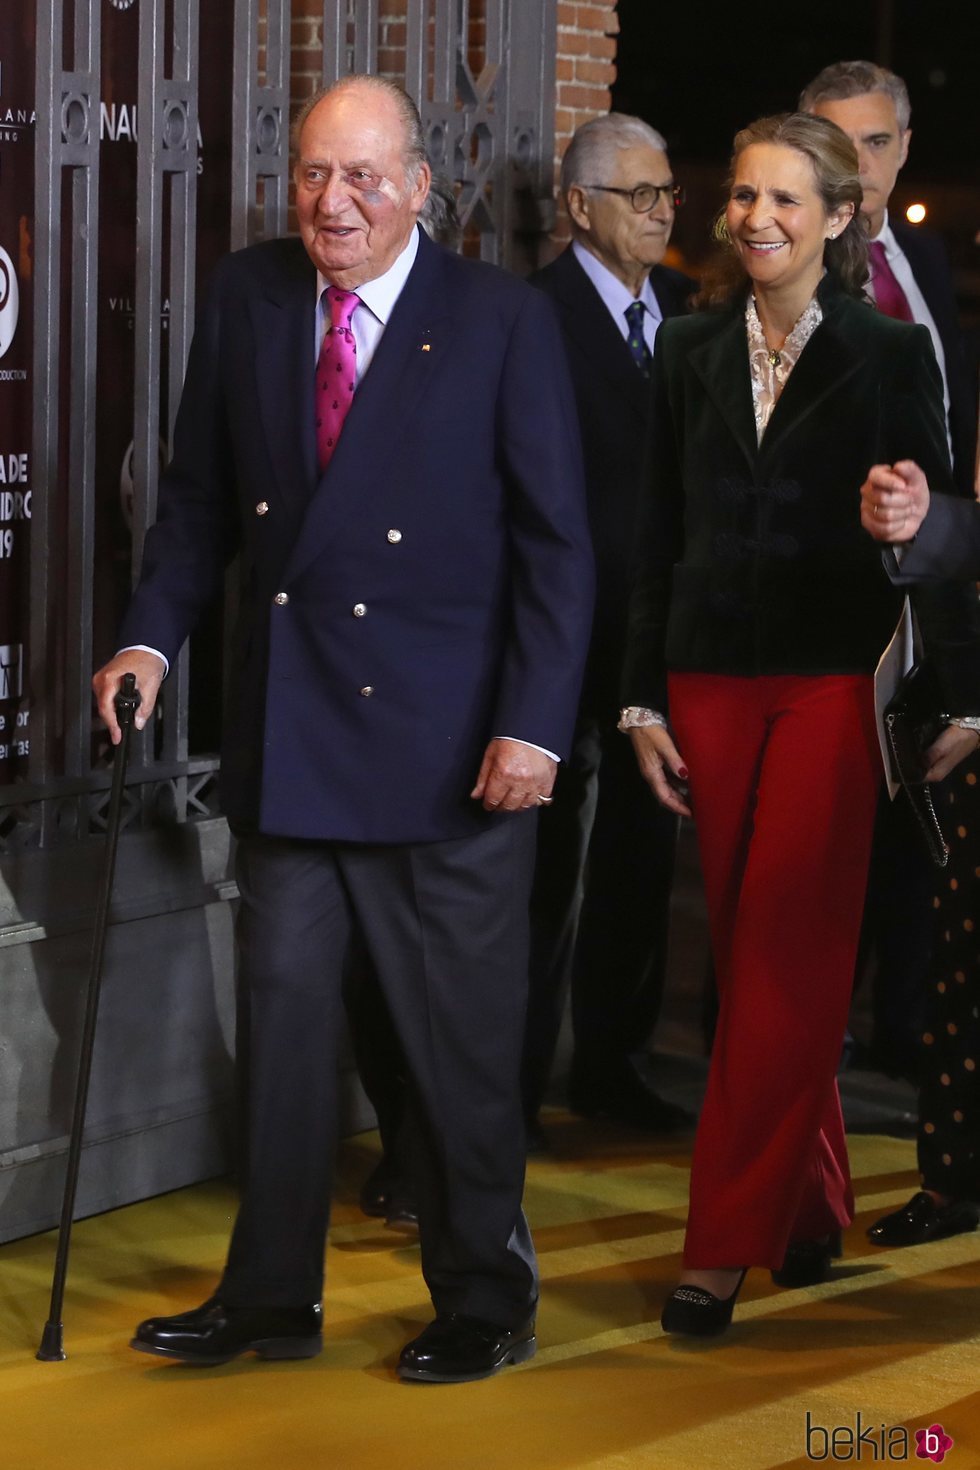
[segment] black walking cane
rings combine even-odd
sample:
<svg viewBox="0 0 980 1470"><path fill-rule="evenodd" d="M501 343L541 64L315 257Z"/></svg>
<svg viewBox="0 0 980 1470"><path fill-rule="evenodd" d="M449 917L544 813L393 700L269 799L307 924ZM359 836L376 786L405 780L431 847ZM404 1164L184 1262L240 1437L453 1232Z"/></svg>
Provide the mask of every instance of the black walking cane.
<svg viewBox="0 0 980 1470"><path fill-rule="evenodd" d="M108 918L120 824L124 784L133 720L141 699L134 674L127 671L113 702L122 737L115 749L111 790L107 820L104 868L96 911L88 983L87 999L81 1043L69 1146L67 1170L49 1312L36 1358L41 1361L64 1361L62 1308L73 1217L82 1147L82 1140L95 1037Z"/></svg>

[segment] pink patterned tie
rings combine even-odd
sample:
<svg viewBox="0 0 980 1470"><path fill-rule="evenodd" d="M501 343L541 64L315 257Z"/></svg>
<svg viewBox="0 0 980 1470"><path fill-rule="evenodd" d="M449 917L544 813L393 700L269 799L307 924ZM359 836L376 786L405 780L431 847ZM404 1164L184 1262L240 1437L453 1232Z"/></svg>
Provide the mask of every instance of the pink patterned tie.
<svg viewBox="0 0 980 1470"><path fill-rule="evenodd" d="M901 321L912 322L914 318L906 296L887 261L884 245L879 241L873 241L869 247L873 285L876 304L881 312Z"/></svg>
<svg viewBox="0 0 980 1470"><path fill-rule="evenodd" d="M329 303L331 323L329 331L325 331L316 370L315 403L318 461L321 473L325 470L332 457L353 398L356 382L356 346L351 326L352 316L361 299L354 293L331 285L324 293Z"/></svg>

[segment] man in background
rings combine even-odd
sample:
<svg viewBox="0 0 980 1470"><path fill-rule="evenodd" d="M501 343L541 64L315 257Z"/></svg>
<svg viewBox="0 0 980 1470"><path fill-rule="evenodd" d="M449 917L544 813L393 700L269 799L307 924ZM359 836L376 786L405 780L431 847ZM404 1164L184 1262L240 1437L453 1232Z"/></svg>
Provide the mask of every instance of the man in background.
<svg viewBox="0 0 980 1470"><path fill-rule="evenodd" d="M930 332L943 379L954 478L964 494L974 494L977 417L976 381L966 361L950 269L943 244L937 235L889 214L889 201L899 173L907 159L911 139L909 94L903 80L888 70L861 60L835 63L827 67L802 91L799 108L829 119L847 133L857 150L863 197L862 209L871 242L871 291L880 310L896 317L925 325Z"/></svg>
<svg viewBox="0 0 980 1470"><path fill-rule="evenodd" d="M889 214L889 203L899 172L907 160L911 137L909 92L900 76L866 61L856 60L828 65L802 92L799 106L834 122L848 134L857 151L863 195L862 210L870 236L871 274L869 289L881 312L928 327L941 374L954 481L965 497L974 492L977 432L977 390L964 353L949 265L939 237ZM888 1073L919 1081L924 1011L934 955L934 915L935 872L920 841L910 804L883 794L878 813L865 913L865 952L872 947L876 958L873 995L872 1063ZM883 1218L868 1232L875 1243L902 1246L976 1227L977 1211L923 1190L905 1208ZM861 512L867 526L881 508L866 497ZM927 1150L938 1157L943 1152L934 1131ZM964 778L962 770L949 779L956 783Z"/></svg>
<svg viewBox="0 0 980 1470"><path fill-rule="evenodd" d="M656 1094L647 1044L661 1005L667 949L668 909L676 839L676 819L653 801L639 773L629 740L616 730L619 675L623 652L633 533L639 496L649 491L643 472L650 404L650 365L657 330L663 318L682 312L695 283L662 264L682 192L675 183L663 137L639 118L613 113L585 123L574 134L562 161L560 187L572 228L573 242L555 261L530 278L557 305L575 389L585 457L588 505L597 565L597 603L587 670L571 757L560 769L554 803L542 816L532 902L531 992L524 1074L525 1107L532 1130L548 1081L565 994L571 980L574 1048L569 1094L572 1110L659 1131L687 1121L686 1115Z"/></svg>

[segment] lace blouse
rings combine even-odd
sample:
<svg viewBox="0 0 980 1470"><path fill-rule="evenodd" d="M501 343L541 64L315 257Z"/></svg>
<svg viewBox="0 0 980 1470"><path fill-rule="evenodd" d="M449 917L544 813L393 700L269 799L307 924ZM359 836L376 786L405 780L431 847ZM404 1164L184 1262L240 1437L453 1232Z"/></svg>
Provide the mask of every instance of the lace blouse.
<svg viewBox="0 0 980 1470"><path fill-rule="evenodd" d="M760 443L776 403L791 372L810 338L823 319L822 309L816 297L812 298L778 351L770 350L765 338L754 295L750 292L746 305L745 316L748 344L751 385L757 438Z"/></svg>

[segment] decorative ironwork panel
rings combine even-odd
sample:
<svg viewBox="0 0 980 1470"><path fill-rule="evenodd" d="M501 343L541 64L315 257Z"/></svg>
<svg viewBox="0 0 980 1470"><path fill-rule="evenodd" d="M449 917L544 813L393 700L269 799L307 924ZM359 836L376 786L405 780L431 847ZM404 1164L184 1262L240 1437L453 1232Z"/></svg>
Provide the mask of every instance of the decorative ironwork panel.
<svg viewBox="0 0 980 1470"><path fill-rule="evenodd" d="M261 11L255 0L235 0L234 76L232 134L232 248L238 248L260 239L275 238L287 232L289 164L289 38L291 14L290 0L267 0ZM260 26L265 50L264 76L260 74Z"/></svg>
<svg viewBox="0 0 980 1470"><path fill-rule="evenodd" d="M167 75L167 0L142 0L139 37L139 115L141 119L137 159L135 358L133 571L138 572L146 529L155 517L159 463L164 298L172 304L168 319L166 443L170 442L185 369L194 315L194 260L196 229L198 108L198 0L172 0L171 64ZM157 731L133 747L133 772L150 767L156 759L153 735L157 736L163 760L181 760L187 757L188 650L186 646L168 677L167 698L161 702ZM165 213L169 213L169 239L164 230Z"/></svg>
<svg viewBox="0 0 980 1470"><path fill-rule="evenodd" d="M89 682L93 655L93 605L99 590L96 402L116 385L98 383L99 188L109 176L104 133L107 104L101 101L102 51L111 28L101 0L36 0L33 436L33 511L30 558L31 743L25 779L0 789L0 854L82 840L102 828L109 779L108 752L93 755ZM420 107L430 157L458 186L468 248L506 265L528 264L551 209L556 0L322 0L322 79L391 66ZM135 197L112 201L135 216L135 289L127 308L133 324L132 570L136 573L147 528L155 517L160 458L170 441L190 344L198 263L199 85L203 35L220 17L197 0L138 0L138 106L131 111L138 165ZM300 0L237 0L220 23L234 31L219 55L231 57L231 148L225 187L232 247L281 234L288 228L290 45ZM169 677L156 728L134 744L126 826L151 826L215 815L216 758L189 755L189 672L186 651Z"/></svg>
<svg viewBox="0 0 980 1470"><path fill-rule="evenodd" d="M62 7L56 0L42 0L38 7L37 112L48 124L37 140L35 170L36 204L34 330L36 368L33 435L35 465L51 492L37 497L31 548L31 640L34 687L47 682L51 669L63 670L63 702L60 711L46 700L33 724L29 777L43 780L62 748L65 771L74 775L88 767L87 719L92 639L88 620L72 619L58 628L52 623L53 587L63 585L69 606L86 606L91 596L94 555L94 419L98 214L99 12L77 4L68 48L75 66L62 71L65 42ZM53 533L59 472L59 445L66 419L71 471L67 481L67 516L74 533L67 546ZM61 338L62 249L70 250L69 336L66 343ZM71 392L67 404L62 399L60 365L63 351L68 355ZM63 193L63 175L68 172L68 196Z"/></svg>
<svg viewBox="0 0 980 1470"><path fill-rule="evenodd" d="M406 37L403 72L397 76L420 107L430 161L457 184L464 232L484 258L513 266L531 264L529 244L549 226L552 215L552 163L554 143L556 0L484 0L479 9L485 30L479 67L474 66L473 34L477 8L467 0L404 0L390 9L405 17ZM323 11L323 80L327 84L351 70L375 70L381 21L376 2L352 4L350 0L325 0Z"/></svg>

